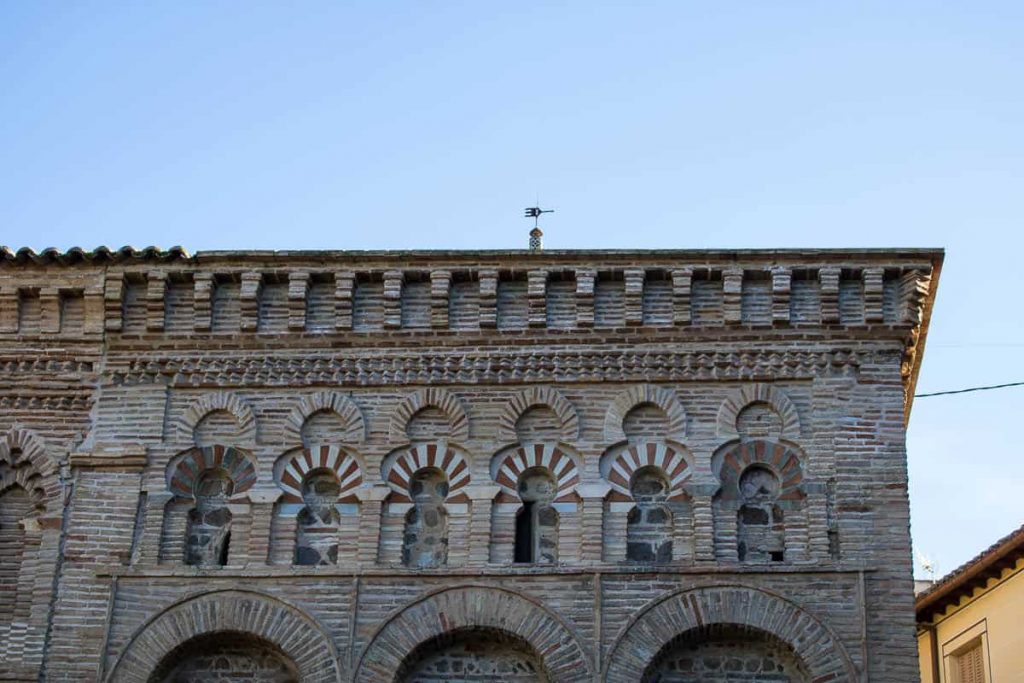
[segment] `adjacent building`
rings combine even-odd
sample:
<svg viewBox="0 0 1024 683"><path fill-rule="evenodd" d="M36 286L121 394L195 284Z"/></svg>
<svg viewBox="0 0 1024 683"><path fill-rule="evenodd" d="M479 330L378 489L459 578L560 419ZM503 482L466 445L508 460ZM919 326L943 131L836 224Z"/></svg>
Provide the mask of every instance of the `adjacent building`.
<svg viewBox="0 0 1024 683"><path fill-rule="evenodd" d="M1024 526L997 542L973 559L947 575L917 596L918 642L922 683L1018 683L1024 680L1024 632L1021 627L1024 608Z"/></svg>
<svg viewBox="0 0 1024 683"><path fill-rule="evenodd" d="M202 252L148 249L0 252L0 681L114 681L508 682L911 681L917 678L904 436L943 257L937 250Z"/></svg>

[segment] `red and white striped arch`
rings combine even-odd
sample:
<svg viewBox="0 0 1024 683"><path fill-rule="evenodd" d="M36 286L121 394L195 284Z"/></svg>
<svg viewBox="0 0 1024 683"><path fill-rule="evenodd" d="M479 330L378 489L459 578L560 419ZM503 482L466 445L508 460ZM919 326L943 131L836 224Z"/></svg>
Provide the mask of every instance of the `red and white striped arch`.
<svg viewBox="0 0 1024 683"><path fill-rule="evenodd" d="M285 491L284 502L302 502L302 482L309 473L316 470L327 470L334 473L340 484L339 502L355 501L353 490L363 483L362 469L354 456L337 446L325 445L318 447L297 451L289 457L281 471L279 486Z"/></svg>
<svg viewBox="0 0 1024 683"><path fill-rule="evenodd" d="M388 485L395 493L390 499L395 502L410 502L409 493L409 485L414 473L425 468L434 468L444 473L447 478L449 486L449 500L453 500L459 495L459 491L469 483L470 479L469 465L461 452L442 443L429 443L415 445L387 459L382 469L382 475Z"/></svg>
<svg viewBox="0 0 1024 683"><path fill-rule="evenodd" d="M573 458L556 444L531 444L516 448L508 453L499 463L495 477L496 483L507 493L518 498L518 485L520 476L527 470L533 468L545 468L551 473L557 484L556 501L562 499L571 494L580 481L578 469Z"/></svg>
<svg viewBox="0 0 1024 683"><path fill-rule="evenodd" d="M716 472L723 486L722 493L723 499L735 499L739 497L738 482L743 472L751 465L765 465L779 476L781 484L779 500L799 500L803 497L802 484L804 477L802 470L801 457L799 452L783 443L761 440L731 444L718 454L722 457L713 459L721 463Z"/></svg>
<svg viewBox="0 0 1024 683"><path fill-rule="evenodd" d="M662 471L669 483L670 499L686 496L682 486L692 477L692 468L681 450L665 443L657 441L630 445L619 452L612 461L607 475L607 479L613 490L629 499L632 499L631 488L632 478L636 471L645 467L656 467Z"/></svg>

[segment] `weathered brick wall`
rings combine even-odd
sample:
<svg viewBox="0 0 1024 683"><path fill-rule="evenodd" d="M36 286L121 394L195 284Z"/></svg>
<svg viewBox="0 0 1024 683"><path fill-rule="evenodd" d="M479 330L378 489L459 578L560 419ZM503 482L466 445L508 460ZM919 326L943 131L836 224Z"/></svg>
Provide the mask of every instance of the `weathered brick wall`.
<svg viewBox="0 0 1024 683"><path fill-rule="evenodd" d="M214 681L253 666L272 680L391 681L398 669L425 680L475 680L497 666L513 677L533 665L552 681L638 681L660 656L669 680L690 680L686 666L793 679L907 681L915 678L904 424L941 255L923 251L806 252L615 252L340 254L208 254L6 255L0 263L0 427L8 444L0 450L0 617L12 638L0 641L0 680L146 680L154 670L170 676L169 653ZM414 479L424 468L446 484L447 560L440 568L407 568ZM557 563L515 564L521 474L549 471ZM213 535L225 566L187 566L189 520L205 470L223 472L229 524ZM304 486L315 475L337 481L335 512L318 512L315 533L337 539L337 564L295 566L300 517L312 502ZM740 560L742 506L778 511L779 549ZM634 475L643 469L665 483L652 504L672 519L637 524ZM486 632L508 644L507 653L482 649ZM628 552L631 535L665 552ZM705 639L709 624L735 636ZM700 660L675 655L684 640ZM223 672L212 671L217 648L225 653ZM224 641L225 632L244 632L250 640ZM35 490L31 511L17 503ZM750 467L769 474L744 478Z"/></svg>

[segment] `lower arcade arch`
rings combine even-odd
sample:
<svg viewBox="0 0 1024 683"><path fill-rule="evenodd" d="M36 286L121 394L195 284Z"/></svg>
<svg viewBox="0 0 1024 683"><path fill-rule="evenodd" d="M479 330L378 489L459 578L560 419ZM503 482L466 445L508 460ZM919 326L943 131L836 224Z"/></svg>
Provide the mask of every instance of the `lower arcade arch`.
<svg viewBox="0 0 1024 683"><path fill-rule="evenodd" d="M751 587L731 585L705 587L671 593L654 601L623 627L605 659L605 683L688 683L692 681L705 681L802 683L827 680L833 683L854 683L858 678L855 666L834 633L813 615L779 595Z"/></svg>
<svg viewBox="0 0 1024 683"><path fill-rule="evenodd" d="M594 676L589 655L582 647L576 634L565 621L536 602L515 592L495 587L474 585L444 589L430 594L404 607L385 621L373 636L358 660L353 678L356 683L412 683L502 681L519 683L592 683ZM437 676L442 667L471 664L473 677ZM510 669L497 675L478 673L502 667Z"/></svg>
<svg viewBox="0 0 1024 683"><path fill-rule="evenodd" d="M489 628L466 628L445 633L421 644L405 657L394 678L395 683L491 683L498 681L505 683L554 683L554 679L547 673L541 656L525 639L505 631Z"/></svg>
<svg viewBox="0 0 1024 683"><path fill-rule="evenodd" d="M746 626L720 624L701 627L685 632L668 642L645 669L639 683L809 683L811 679L805 665L789 645L766 631Z"/></svg>
<svg viewBox="0 0 1024 683"><path fill-rule="evenodd" d="M167 654L149 677L147 683L192 683L196 681L248 681L254 683L300 683L298 668L289 656L271 642L248 633L238 632L219 632L199 636L183 643Z"/></svg>
<svg viewBox="0 0 1024 683"><path fill-rule="evenodd" d="M143 625L128 642L106 679L110 683L174 683L197 680L249 680L261 683L338 683L341 679L338 654L331 640L320 625L301 610L268 595L247 590L225 590L204 593L173 604ZM218 656L226 661L224 669L237 674L235 665L251 672L238 678L191 675L189 667L200 671ZM263 677L251 675L258 670Z"/></svg>

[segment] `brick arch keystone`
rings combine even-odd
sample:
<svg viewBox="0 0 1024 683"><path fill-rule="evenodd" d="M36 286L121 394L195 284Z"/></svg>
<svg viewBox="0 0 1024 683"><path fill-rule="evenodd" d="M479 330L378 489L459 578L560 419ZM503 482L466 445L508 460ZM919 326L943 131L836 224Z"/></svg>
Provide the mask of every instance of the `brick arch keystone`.
<svg viewBox="0 0 1024 683"><path fill-rule="evenodd" d="M757 383L745 385L734 391L724 400L719 409L717 417L717 432L720 437L731 439L738 438L737 419L741 410L754 403L768 403L779 415L782 422L781 438L799 439L801 432L800 420L795 406L784 392L769 384Z"/></svg>
<svg viewBox="0 0 1024 683"><path fill-rule="evenodd" d="M106 679L107 683L145 683L166 655L182 644L197 637L226 632L236 632L256 636L277 646L297 666L303 683L338 683L342 680L338 655L333 644L323 628L312 618L301 610L278 599L258 592L245 590L222 590L188 598L169 607L143 625L132 637Z"/></svg>
<svg viewBox="0 0 1024 683"><path fill-rule="evenodd" d="M719 585L675 592L654 601L631 620L619 634L605 661L603 680L607 683L635 683L641 679L647 667L672 640L688 631L713 625L733 625L753 628L774 636L791 647L807 668L812 680L834 683L853 683L858 680L856 669L835 633L825 624L803 609L779 595L758 589L735 585Z"/></svg>
<svg viewBox="0 0 1024 683"><path fill-rule="evenodd" d="M194 430L201 420L211 412L220 411L226 411L234 417L238 426L240 438L249 443L255 443L256 429L256 419L251 407L239 396L231 392L204 393L186 409L178 423L180 436L183 440L192 441L194 437Z"/></svg>
<svg viewBox="0 0 1024 683"><path fill-rule="evenodd" d="M301 398L298 404L290 412L285 425L284 432L288 443L301 444L301 430L307 420L315 413L327 411L335 413L342 419L345 432L342 438L345 443L364 443L366 438L366 423L361 410L351 398L338 392L330 391L323 391Z"/></svg>
<svg viewBox="0 0 1024 683"><path fill-rule="evenodd" d="M491 629L515 635L529 644L543 661L545 668L554 680L560 683L588 683L594 679L589 656L581 645L577 634L564 620L535 601L507 589L481 586L463 586L443 589L428 595L408 605L389 618L377 631L359 657L353 680L357 683L390 683L406 657L422 644L444 634L471 629Z"/></svg>
<svg viewBox="0 0 1024 683"><path fill-rule="evenodd" d="M627 439L623 429L623 424L627 414L635 407L646 404L652 404L663 410L668 419L668 433L662 436L666 438L680 440L685 436L686 426L686 414L675 391L667 388L646 384L632 387L617 395L606 412L604 427L604 435L606 443L617 443Z"/></svg>
<svg viewBox="0 0 1024 683"><path fill-rule="evenodd" d="M31 497L36 507L45 506L46 501L58 501L60 487L57 464L49 454L41 437L31 430L15 426L0 437L0 463L7 463L11 471L0 480L0 492L15 484L22 487ZM15 453L21 454L15 459Z"/></svg>
<svg viewBox="0 0 1024 683"><path fill-rule="evenodd" d="M549 386L539 386L526 389L513 396L508 402L499 419L498 428L498 442L503 443L512 443L517 441L516 424L522 415L531 408L539 406L547 406L553 410L560 422L560 439L572 442L579 438L579 418L575 407L560 392Z"/></svg>
<svg viewBox="0 0 1024 683"><path fill-rule="evenodd" d="M407 430L408 423L416 413L427 407L437 407L447 416L450 428L449 439L458 442L465 442L469 436L469 418L462 404L453 393L438 387L429 387L410 394L397 406L392 416L390 427L390 437L393 442L401 442L408 441Z"/></svg>

